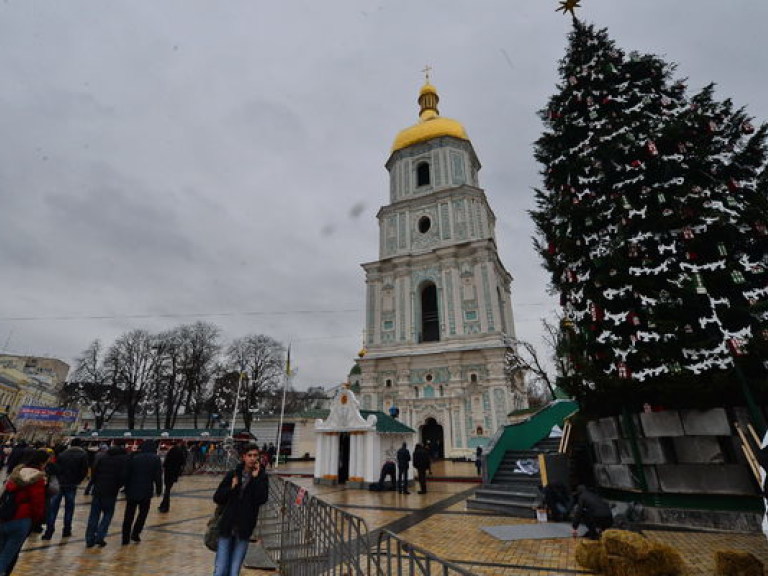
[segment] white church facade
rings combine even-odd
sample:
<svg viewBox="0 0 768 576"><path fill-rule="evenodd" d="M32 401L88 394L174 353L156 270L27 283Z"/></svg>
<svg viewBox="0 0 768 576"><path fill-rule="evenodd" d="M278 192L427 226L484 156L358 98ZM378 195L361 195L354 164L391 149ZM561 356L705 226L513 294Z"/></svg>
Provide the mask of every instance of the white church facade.
<svg viewBox="0 0 768 576"><path fill-rule="evenodd" d="M389 203L379 210L379 260L363 264L367 280L365 346L360 359L360 400L363 409L398 413L401 421L418 432L418 441L428 444L442 457L470 456L478 446L484 446L499 427L506 424L509 412L528 406L521 378L505 372L505 357L515 334L511 300L511 277L498 256L495 235L495 216L478 181L479 161L463 126L457 121L439 116L437 91L428 81L419 92L420 122L398 133L386 166L390 177Z"/></svg>

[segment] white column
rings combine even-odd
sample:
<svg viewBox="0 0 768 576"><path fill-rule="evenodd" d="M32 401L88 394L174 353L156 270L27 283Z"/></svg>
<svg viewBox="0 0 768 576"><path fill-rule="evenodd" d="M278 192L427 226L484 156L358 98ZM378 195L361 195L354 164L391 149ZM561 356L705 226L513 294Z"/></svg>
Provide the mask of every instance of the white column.
<svg viewBox="0 0 768 576"><path fill-rule="evenodd" d="M338 433L333 432L328 434L329 446L328 471L325 473L334 480L338 480L339 458L339 437Z"/></svg>

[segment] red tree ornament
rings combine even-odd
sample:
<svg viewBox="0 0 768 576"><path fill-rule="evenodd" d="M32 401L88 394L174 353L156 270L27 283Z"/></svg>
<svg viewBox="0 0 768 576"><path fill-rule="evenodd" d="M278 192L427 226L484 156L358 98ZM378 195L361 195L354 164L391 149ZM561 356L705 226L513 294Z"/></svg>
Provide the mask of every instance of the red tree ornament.
<svg viewBox="0 0 768 576"><path fill-rule="evenodd" d="M627 365L623 362L619 362L617 365L617 369L619 378L626 379L630 378L631 374L630 370Z"/></svg>
<svg viewBox="0 0 768 576"><path fill-rule="evenodd" d="M734 356L746 356L745 342L738 338L734 337L728 340L728 345L731 351Z"/></svg>

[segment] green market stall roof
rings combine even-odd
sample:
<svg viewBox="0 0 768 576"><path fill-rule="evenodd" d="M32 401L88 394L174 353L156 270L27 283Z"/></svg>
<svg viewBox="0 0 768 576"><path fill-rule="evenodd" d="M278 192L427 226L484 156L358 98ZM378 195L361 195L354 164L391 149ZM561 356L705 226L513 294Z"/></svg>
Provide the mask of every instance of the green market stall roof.
<svg viewBox="0 0 768 576"><path fill-rule="evenodd" d="M105 429L92 431L88 430L79 432L76 437L84 439L152 439L161 440L165 439L188 440L212 440L216 441L226 439L229 430L220 429L190 428L192 429ZM236 435L241 434L239 430Z"/></svg>

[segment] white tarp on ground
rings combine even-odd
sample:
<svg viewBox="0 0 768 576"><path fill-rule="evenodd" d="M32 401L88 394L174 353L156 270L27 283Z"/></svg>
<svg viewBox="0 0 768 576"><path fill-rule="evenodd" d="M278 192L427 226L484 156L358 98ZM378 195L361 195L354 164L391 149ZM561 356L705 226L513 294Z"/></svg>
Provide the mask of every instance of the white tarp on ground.
<svg viewBox="0 0 768 576"><path fill-rule="evenodd" d="M481 527L482 530L498 540L506 541L526 539L539 539L568 538L572 537L571 527L570 523L541 522L536 524L525 523L527 524L504 525Z"/></svg>

